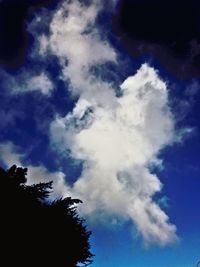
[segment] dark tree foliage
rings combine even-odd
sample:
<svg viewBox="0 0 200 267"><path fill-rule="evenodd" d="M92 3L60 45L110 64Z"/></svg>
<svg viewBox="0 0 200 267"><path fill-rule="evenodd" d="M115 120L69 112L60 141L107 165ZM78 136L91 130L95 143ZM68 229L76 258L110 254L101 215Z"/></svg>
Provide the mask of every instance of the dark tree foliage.
<svg viewBox="0 0 200 267"><path fill-rule="evenodd" d="M92 255L90 251L89 237L91 233L87 230L83 220L78 216L75 205L81 202L77 199L67 198L51 201L47 198L51 192L52 186L52 182L35 184L30 186L26 185L26 179L27 169L22 168L18 168L14 165L10 169L6 171L0 168L1 194L0 192L1 200L1 240L0 248L1 254L1 260L0 265L8 267L12 266L27 267L31 266L40 267L48 266L61 267L65 267L88 266L92 261Z"/></svg>

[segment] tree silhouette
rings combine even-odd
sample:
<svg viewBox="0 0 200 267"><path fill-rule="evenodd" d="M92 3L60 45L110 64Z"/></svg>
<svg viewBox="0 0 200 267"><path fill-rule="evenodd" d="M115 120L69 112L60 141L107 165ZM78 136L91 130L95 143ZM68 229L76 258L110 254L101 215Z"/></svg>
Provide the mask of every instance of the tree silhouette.
<svg viewBox="0 0 200 267"><path fill-rule="evenodd" d="M27 169L23 168L18 168L14 165L10 169L6 171L0 168L0 177L1 187L0 191L1 219L2 224L1 229L0 245L2 266L14 266L27 267L31 266L42 267L46 266L63 267L89 266L92 261L93 256L90 250L89 238L91 233L84 224L84 220L78 216L75 205L81 202L79 199L73 199L70 197L58 199L54 201L50 201L48 197L51 192L52 186L52 182L35 184L30 186L26 185L26 181Z"/></svg>

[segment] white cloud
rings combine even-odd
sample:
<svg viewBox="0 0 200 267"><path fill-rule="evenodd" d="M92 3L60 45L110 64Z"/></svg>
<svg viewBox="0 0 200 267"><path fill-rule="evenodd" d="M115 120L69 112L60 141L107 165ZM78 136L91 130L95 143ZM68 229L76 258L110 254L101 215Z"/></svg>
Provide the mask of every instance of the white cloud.
<svg viewBox="0 0 200 267"><path fill-rule="evenodd" d="M18 166L18 167L22 166L24 168L28 168L27 182L27 186L36 183L53 181L53 191L51 195L50 195L53 199L58 198L65 196L69 196L67 187L65 183L65 175L63 172L59 171L53 172L49 172L43 165L37 166L28 165L24 164L23 160L25 156L24 154L18 151L18 147L14 145L10 142L5 142L7 143L1 143L0 146L0 160L9 168L14 164Z"/></svg>
<svg viewBox="0 0 200 267"><path fill-rule="evenodd" d="M169 223L169 218L153 200L154 194L162 189L162 185L156 175L151 173L148 167L158 161L158 154L165 146L171 144L174 139L174 125L173 118L168 105L168 96L165 83L160 79L154 69L144 64L135 75L127 78L121 86L122 93L122 97L114 97L115 106L100 106L91 101L86 100L81 96L73 112L62 118L57 117L51 126L51 135L52 141L60 150L66 149L70 150L72 155L76 159L80 159L85 162L83 171L81 176L74 184L71 190L71 194L75 197L81 198L87 205L83 206L81 211L89 217L110 215L132 221L147 243L155 242L161 245L165 245L176 240L176 227Z"/></svg>

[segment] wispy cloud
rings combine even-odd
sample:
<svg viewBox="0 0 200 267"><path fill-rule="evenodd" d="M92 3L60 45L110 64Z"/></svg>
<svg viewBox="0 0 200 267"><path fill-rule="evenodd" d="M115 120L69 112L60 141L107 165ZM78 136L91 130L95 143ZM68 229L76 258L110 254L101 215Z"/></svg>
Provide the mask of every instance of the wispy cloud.
<svg viewBox="0 0 200 267"><path fill-rule="evenodd" d="M29 185L41 182L46 182L53 181L53 194L50 196L53 198L59 198L65 196L63 195L68 195L67 188L65 185L65 175L64 173L60 171L54 172L49 172L45 166L41 165L36 166L24 164L25 154L22 153L20 149L11 142L0 143L0 160L5 164L7 168L10 168L14 164L20 167L20 166L28 168L27 183Z"/></svg>
<svg viewBox="0 0 200 267"><path fill-rule="evenodd" d="M53 89L53 84L47 75L43 72L38 75L31 77L30 78L30 79L26 81L27 86L25 90L30 91L38 90L45 95L50 95Z"/></svg>
<svg viewBox="0 0 200 267"><path fill-rule="evenodd" d="M1 71L1 76L2 76L4 80L2 83L4 87L8 90L10 94L20 94L28 92L39 91L44 95L49 96L50 96L52 92L54 87L53 83L46 73L44 72L46 71L42 71L38 74L35 74L28 70L23 70L18 74L14 76L2 70Z"/></svg>

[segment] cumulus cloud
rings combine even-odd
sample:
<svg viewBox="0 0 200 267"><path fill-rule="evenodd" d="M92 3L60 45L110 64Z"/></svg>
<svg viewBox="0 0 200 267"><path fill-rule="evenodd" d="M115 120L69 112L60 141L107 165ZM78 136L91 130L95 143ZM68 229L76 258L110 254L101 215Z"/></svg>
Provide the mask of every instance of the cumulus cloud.
<svg viewBox="0 0 200 267"><path fill-rule="evenodd" d="M0 160L9 168L14 164L18 166L18 167L22 166L28 168L27 183L27 185L35 184L36 183L53 181L53 190L54 188L53 194L51 194L52 199L53 198L59 198L65 196L63 195L68 196L67 188L65 185L65 175L63 172L59 171L53 172L49 172L43 165L37 166L28 165L24 164L23 159L24 161L25 155L20 151L18 150L20 149L11 142L7 142L5 143L1 143L0 146Z"/></svg>
<svg viewBox="0 0 200 267"><path fill-rule="evenodd" d="M158 76L155 70L144 63L135 75L128 78L122 83L121 88L122 96L113 98L117 105L105 106L95 105L93 101L90 102L81 96L72 113L63 118L57 117L51 126L51 134L52 142L60 149L70 150L73 158L83 160L85 164L81 176L70 189L72 195L79 197L88 204L82 208L82 212L86 215L91 216L102 216L110 215L132 221L138 230L142 235L146 243L154 242L165 245L176 240L176 227L169 223L169 218L153 200L153 196L162 189L162 185L157 176L149 171L149 166L157 161L159 152L167 145L173 143L174 133L174 125L173 118L168 105L168 97L166 85Z"/></svg>
<svg viewBox="0 0 200 267"><path fill-rule="evenodd" d="M102 8L102 2L97 0L88 5L78 1L63 1L52 16L49 28L49 33L42 33L38 39L40 44L39 50L40 56L46 58L50 55L56 56L59 62L63 79L71 93L79 98L72 112L63 117L56 115L50 127L50 137L52 146L63 153L70 153L74 160L83 160L83 168L80 178L72 185L63 185L67 193L83 200L85 204L80 211L89 218L106 217L111 217L126 221L131 221L143 238L146 244L156 243L164 246L177 240L176 227L170 223L169 218L153 198L156 193L162 191L162 185L157 175L150 171L150 166L162 163L158 155L164 147L173 143L174 139L174 120L168 104L168 94L165 82L161 80L154 68L144 63L136 74L127 78L120 87L121 96L116 96L113 81L106 80L101 75L97 76L92 70L96 67L100 70L108 63L116 64L120 63L116 51L96 27L96 19Z"/></svg>

